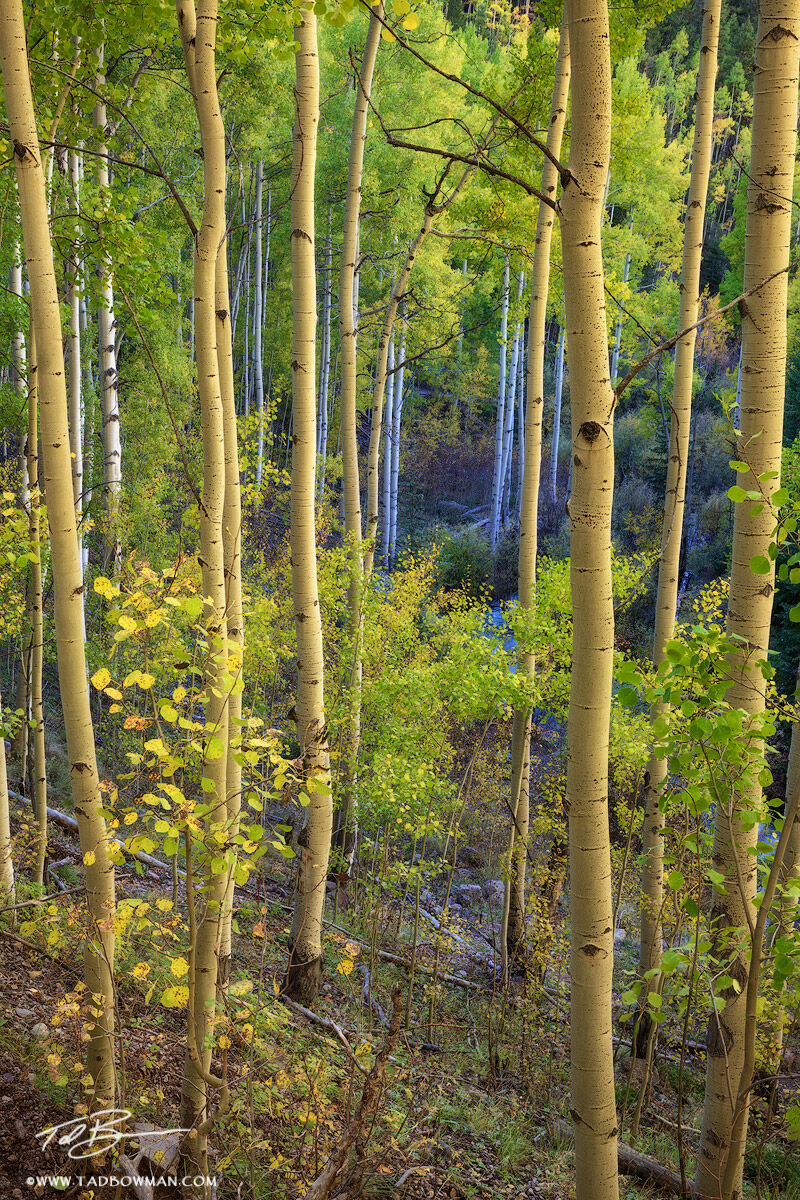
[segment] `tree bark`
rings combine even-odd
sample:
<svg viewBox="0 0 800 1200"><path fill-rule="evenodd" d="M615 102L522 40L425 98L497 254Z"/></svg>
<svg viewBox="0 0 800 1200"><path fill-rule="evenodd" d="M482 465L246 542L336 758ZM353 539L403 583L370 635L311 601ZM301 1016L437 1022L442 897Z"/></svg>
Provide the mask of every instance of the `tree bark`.
<svg viewBox="0 0 800 1200"><path fill-rule="evenodd" d="M103 470L106 527L104 531L104 569L119 570L121 550L119 535L119 511L122 483L120 414L115 335L114 296L111 264L107 256L102 256L98 266L102 296L98 310L101 418L104 461ZM107 118L105 105L100 101L94 108L93 118L98 134L97 145L98 153L97 161L98 183L107 205L110 194L108 150L105 142ZM98 90L102 91L105 84L103 69L103 48L101 48L97 82Z"/></svg>
<svg viewBox="0 0 800 1200"><path fill-rule="evenodd" d="M550 463L550 498L553 506L557 505L557 480L563 386L565 338L565 330L563 326L559 333L556 354L556 365L554 387L554 409L551 444Z"/></svg>
<svg viewBox="0 0 800 1200"><path fill-rule="evenodd" d="M255 240L253 332L253 373L255 406L258 416L258 428L255 482L257 489L261 487L263 472L264 444L264 400L262 336L263 324L263 234L262 223L263 201L263 161L259 160L256 167L254 236Z"/></svg>
<svg viewBox="0 0 800 1200"><path fill-rule="evenodd" d="M495 448L490 527L490 540L493 547L496 543L499 531L500 511L503 477L503 455L506 395L507 335L510 279L510 262L506 256L503 275L502 290L500 340L499 377L495 438Z"/></svg>
<svg viewBox="0 0 800 1200"><path fill-rule="evenodd" d="M762 0L757 31L751 161L747 197L744 290L752 289L777 271L784 271L748 297L743 314L741 430L737 459L745 458L751 469L738 478L745 489L760 489L768 500L779 485L785 381L787 289L798 100L798 61L800 57L800 11L797 4L781 0ZM695 1188L697 1198L731 1200L741 1194L749 1092L742 1114L737 1089L744 1061L750 946L743 943L727 971L736 984L724 994L725 1008L710 1015L707 1040L708 1051L701 1145ZM735 506L728 632L743 645L729 665L733 681L725 701L757 720L765 706L765 683L759 665L767 656L774 587L774 563L768 552L774 533L774 515L769 502L758 508L746 502ZM761 804L761 786L749 779L737 786L729 804L716 805L713 865L724 877L725 894L714 893L710 921L716 939L729 927L742 930L753 927L757 877L755 851L759 825L746 818ZM767 574L753 574L749 561L758 554L771 563ZM773 471L775 479L762 478Z"/></svg>
<svg viewBox="0 0 800 1200"><path fill-rule="evenodd" d="M297 641L297 736L302 749L303 775L309 799L305 828L301 834L297 886L284 991L290 998L311 1007L317 998L322 972L322 921L332 828L329 755L324 708L324 658L317 578L315 519L315 460L316 440L315 335L316 313L314 188L319 101L319 67L316 20L312 7L305 7L294 32L297 43L291 203L291 242L293 297L292 359L293 441L291 484L291 520L292 592Z"/></svg>
<svg viewBox="0 0 800 1200"><path fill-rule="evenodd" d="M550 273L550 256L555 213L550 207L540 202L537 219L529 316L528 373L528 396L520 512L519 603L532 622L536 603L536 571L538 544L538 501L541 466L542 419L544 392L545 331ZM509 838L509 878L506 890L506 952L510 961L522 951L525 931L525 883L529 828L529 791L532 702L515 711L512 729L512 819ZM555 158L559 158L566 119L570 76L569 30L565 14L562 23L546 145ZM542 170L541 193L555 200L559 176L554 164L546 157ZM535 665L533 649L527 648L519 656L518 667L534 685Z"/></svg>
<svg viewBox="0 0 800 1200"><path fill-rule="evenodd" d="M695 329L678 342L675 357L671 425L653 646L653 663L656 669L663 660L667 643L673 637L676 618L691 419L693 372L696 337ZM691 178L685 217L678 329L690 328L697 322L704 224L713 140L714 101L720 22L721 0L706 0L696 87L697 96ZM663 901L664 816L658 806L667 776L667 762L651 754L645 777L645 814L642 832L643 867L639 965L641 974L660 964L662 953L661 913ZM644 1058L652 1024L645 1008L638 1014L635 1052ZM654 720L664 713L664 706L655 705L650 716Z"/></svg>
<svg viewBox="0 0 800 1200"><path fill-rule="evenodd" d="M570 569L573 621L573 665L570 696L566 796L570 830L571 1020L572 1116L575 1130L576 1200L616 1200L618 1193L616 1118L611 1015L613 950L613 916L608 815L608 757L614 630L611 566L611 514L614 476L613 395L610 387L601 238L604 193L609 167L611 123L611 84L608 17L606 0L567 0L572 76L572 114L569 171L560 206L567 332L571 379L573 490L570 502Z"/></svg>
<svg viewBox="0 0 800 1200"><path fill-rule="evenodd" d="M88 907L93 927L84 950L84 976L88 991L100 997L87 1048L87 1066L94 1082L92 1104L99 1109L112 1105L115 1090L113 1033L114 1017L113 971L115 894L113 866L109 859L88 693L82 613L82 584L72 485L62 331L48 219L45 185L30 84L22 0L7 0L0 17L0 53L6 105L19 195L34 328L36 335L46 500L50 525L56 635L61 696L65 697L64 720L75 814L79 822Z"/></svg>
<svg viewBox="0 0 800 1200"><path fill-rule="evenodd" d="M336 844L346 863L351 858L355 840L354 792L361 733L361 703L364 573L362 553L362 523L359 463L356 425L357 357L357 265L364 151L366 142L369 99L382 26L383 3L371 11L364 52L357 80L351 136L339 287L339 326L341 361L340 401L340 432L342 453L344 520L349 560L348 605L348 629L350 641L350 660L346 666L344 683L348 715L348 728L345 735L336 837Z"/></svg>
<svg viewBox="0 0 800 1200"><path fill-rule="evenodd" d="M203 152L203 209L194 252L194 311L198 393L201 413L203 453L203 485L200 512L200 553L208 646L203 685L206 722L209 731L203 756L204 800L210 807L204 819L199 865L203 879L203 906L189 954L188 1034L182 1086L182 1122L194 1131L189 1140L190 1156L198 1174L208 1174L207 1134L210 1123L210 1089L220 1084L211 1074L215 1002L218 979L222 916L229 875L228 864L216 870L213 862L226 854L229 840L228 820L227 765L230 752L229 705L232 682L228 664L228 603L223 525L226 499L225 425L217 334L217 263L224 253L226 172L225 133L217 94L215 55L218 13L216 0L199 0L196 11L193 0L177 0L177 17L187 73L196 108ZM187 879L187 892L194 889L191 880Z"/></svg>

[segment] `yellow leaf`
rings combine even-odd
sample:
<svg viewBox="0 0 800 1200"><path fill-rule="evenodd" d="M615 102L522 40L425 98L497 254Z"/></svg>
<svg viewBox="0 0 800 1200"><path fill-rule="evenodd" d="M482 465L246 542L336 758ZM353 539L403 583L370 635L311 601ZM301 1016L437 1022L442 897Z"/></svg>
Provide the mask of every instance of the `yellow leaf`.
<svg viewBox="0 0 800 1200"><path fill-rule="evenodd" d="M219 1047L224 1050L230 1048L231 1043L230 1038L225 1035L221 1035L218 1041Z"/></svg>
<svg viewBox="0 0 800 1200"><path fill-rule="evenodd" d="M139 687L144 690L149 690L153 685L155 681L155 677L151 674L147 672L138 672L138 677L137 682Z"/></svg>
<svg viewBox="0 0 800 1200"><path fill-rule="evenodd" d="M403 22L403 28L410 31L416 29L420 23L420 18L418 13L410 13Z"/></svg>
<svg viewBox="0 0 800 1200"><path fill-rule="evenodd" d="M96 859L96 854L94 850L88 850L83 857L83 861L85 865L89 866L94 864Z"/></svg>
<svg viewBox="0 0 800 1200"><path fill-rule="evenodd" d="M189 991L187 987L181 986L166 989L162 995L161 1000L161 1004L166 1007L175 1008L185 1007L188 1000Z"/></svg>
<svg viewBox="0 0 800 1200"><path fill-rule="evenodd" d="M109 709L109 712L112 714L117 713L122 711L122 706L118 704L112 704Z"/></svg>
<svg viewBox="0 0 800 1200"><path fill-rule="evenodd" d="M182 956L171 960L170 967L171 973L178 978L183 978L189 971L189 964Z"/></svg>
<svg viewBox="0 0 800 1200"><path fill-rule="evenodd" d="M396 40L395 36L388 28L383 28L381 34L382 39L388 42L392 42Z"/></svg>
<svg viewBox="0 0 800 1200"><path fill-rule="evenodd" d="M352 973L354 964L350 959L344 959L337 964L337 971L344 976L348 976Z"/></svg>
<svg viewBox="0 0 800 1200"><path fill-rule="evenodd" d="M98 670L91 678L92 685L98 690L102 691L111 680L111 676L107 668L103 667Z"/></svg>

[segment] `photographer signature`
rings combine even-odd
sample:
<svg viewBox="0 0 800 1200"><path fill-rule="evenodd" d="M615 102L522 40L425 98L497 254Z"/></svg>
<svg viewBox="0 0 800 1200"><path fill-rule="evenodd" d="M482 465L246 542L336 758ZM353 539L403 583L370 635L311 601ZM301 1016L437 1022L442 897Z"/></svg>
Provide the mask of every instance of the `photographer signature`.
<svg viewBox="0 0 800 1200"><path fill-rule="evenodd" d="M68 1147L67 1156L72 1160L82 1160L99 1155L111 1149L124 1140L140 1140L172 1134L186 1134L188 1129L175 1129L126 1132L123 1127L133 1115L130 1110L112 1108L70 1120L54 1126L49 1126L35 1135L36 1139L42 1139L43 1150L54 1143L61 1147Z"/></svg>

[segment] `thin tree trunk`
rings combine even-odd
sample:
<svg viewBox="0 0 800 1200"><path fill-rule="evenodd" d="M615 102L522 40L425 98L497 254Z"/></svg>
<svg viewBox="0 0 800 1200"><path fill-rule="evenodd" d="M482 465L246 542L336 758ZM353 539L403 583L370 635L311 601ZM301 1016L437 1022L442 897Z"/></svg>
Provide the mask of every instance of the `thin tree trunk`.
<svg viewBox="0 0 800 1200"><path fill-rule="evenodd" d="M611 566L611 517L614 470L613 431L613 395L610 389L601 236L604 212L603 198L609 167L611 120L611 83L608 18L606 0L567 0L572 74L572 108L569 174L560 205L567 333L571 380L573 490L570 502L570 568L573 620L573 664L570 696L566 796L570 835L571 1015L572 1113L575 1128L576 1200L616 1200L618 1193L616 1117L611 1016L613 949L613 915L608 814L608 757L614 630Z"/></svg>
<svg viewBox="0 0 800 1200"><path fill-rule="evenodd" d="M396 562L396 544L399 477L399 464L404 378L404 364L406 349L406 335L404 329L400 347L399 360L395 373L393 408L392 457L390 496L390 527L388 568L393 569Z"/></svg>
<svg viewBox="0 0 800 1200"><path fill-rule="evenodd" d="M31 627L30 596L31 586L29 569L26 593L26 606L16 690L15 705L16 711L24 713L25 717L14 735L11 745L13 755L19 760L21 780L25 781L28 738L27 718L30 710L30 633ZM24 334L20 325L15 330L12 339L11 356L12 360L11 379L20 401L27 404L27 372ZM20 441L20 501L25 510L29 512L30 498L30 489L27 465L27 441L24 436ZM9 287L11 294L21 298L23 294L22 267L18 245L10 268Z"/></svg>
<svg viewBox="0 0 800 1200"><path fill-rule="evenodd" d="M117 360L116 355L113 281L110 260L105 256L101 256L98 267L101 290L101 297L98 312L100 379L100 402L104 464L103 469L105 514L106 526L104 532L104 569L112 568L116 574L120 566L119 511L122 482L121 459L121 438ZM101 101L94 107L93 118L97 134L97 174L104 205L107 205L110 185L109 176L108 149L105 143L107 118L105 105ZM103 49L101 46L97 82L98 90L102 92L105 85L103 70Z"/></svg>
<svg viewBox="0 0 800 1200"><path fill-rule="evenodd" d="M391 474L394 394L395 377L394 372L394 340L393 335L389 342L387 361L387 373L388 383L386 395L384 423L383 488L383 524L382 537L384 569L388 570L390 549L391 505Z"/></svg>
<svg viewBox="0 0 800 1200"><path fill-rule="evenodd" d="M315 340L316 313L314 188L319 101L319 66L316 21L313 9L305 8L294 32L297 44L291 202L293 307L292 359L293 431L291 518L292 591L297 641L297 736L302 749L304 782L309 798L302 837L288 963L284 989L289 997L311 1007L317 998L322 972L322 922L332 829L329 753L324 708L324 658L317 578L315 515L315 439L316 435Z"/></svg>
<svg viewBox="0 0 800 1200"><path fill-rule="evenodd" d="M323 277L323 316L320 358L318 409L318 426L317 455L324 458L327 436L328 396L329 388L331 353L332 265L332 206L329 210ZM317 492L322 495L324 476L324 460L319 464L320 484Z"/></svg>
<svg viewBox="0 0 800 1200"><path fill-rule="evenodd" d="M69 418L72 465L73 489L82 573L85 577L85 568L83 538L81 527L83 512L83 431L82 408L81 327L81 310L79 288L78 248L75 244L65 270L68 281L69 335L68 340ZM75 214L79 211L80 162L77 151L70 151L68 156L71 203Z"/></svg>
<svg viewBox="0 0 800 1200"><path fill-rule="evenodd" d="M254 235L255 239L253 333L253 371L255 406L258 416L258 430L255 481L256 487L260 489L263 475L264 441L264 401L262 337L263 325L263 237L262 221L263 201L263 161L259 160L256 167Z"/></svg>
<svg viewBox="0 0 800 1200"><path fill-rule="evenodd" d="M229 752L230 686L227 679L228 633L224 523L226 494L225 429L221 374L217 343L217 265L220 254L224 255L226 174L225 135L216 86L215 52L218 16L216 0L199 0L196 11L192 0L177 0L177 18L190 87L195 101L203 153L203 213L195 244L194 267L195 346L203 444L203 487L200 511L200 557L209 646L204 677L204 699L208 737L203 759L204 801L211 806L205 818L200 864L203 872L202 912L189 953L187 1024L188 1032L182 1089L182 1122L191 1129L189 1153L198 1174L208 1174L207 1136L210 1123L210 1090L223 1082L210 1074L222 920L229 868L214 869L228 844L227 767ZM187 892L194 890L187 878Z"/></svg>
<svg viewBox="0 0 800 1200"><path fill-rule="evenodd" d="M674 634L677 606L691 420L693 373L696 334L694 330L678 342L675 359L671 424L652 661L657 668L663 660L667 644ZM720 22L721 0L706 0L696 89L697 97L691 179L685 216L683 260L680 288L679 330L695 325L698 314L703 233L713 138L714 100ZM645 816L642 833L643 865L639 971L643 973L660 964L662 952L662 931L664 816L658 807L668 771L666 761L651 754L645 778ZM635 1053L644 1059L653 1024L646 1008L638 1012ZM665 706L656 705L651 714L653 720L664 714Z"/></svg>
<svg viewBox="0 0 800 1200"><path fill-rule="evenodd" d="M36 556L30 567L28 609L30 617L29 670L29 707L30 711L33 781L32 803L37 829L37 842L32 874L34 884L43 889L47 849L47 774L45 733L43 707L43 672L44 650L42 557L43 541L41 537L38 432L38 377L35 333L32 322L28 340L30 349L28 399L27 470L29 485L28 532L30 545Z"/></svg>
<svg viewBox="0 0 800 1200"><path fill-rule="evenodd" d="M381 2L371 13L361 66L357 80L351 136L339 287L339 325L341 360L340 406L340 430L342 453L344 520L349 559L348 622L351 661L346 666L345 686L349 726L345 734L336 837L336 844L346 863L351 858L355 842L354 791L361 734L363 606L365 579L362 552L362 520L356 419L358 290L357 270L363 166L370 92L382 27L383 7Z"/></svg>
<svg viewBox="0 0 800 1200"><path fill-rule="evenodd" d="M15 901L15 886L10 823L8 786L6 764L5 740L0 731L0 905L4 906L13 905ZM2 716L2 700L0 696L0 725ZM13 921L14 913L12 908L10 915Z"/></svg>
<svg viewBox="0 0 800 1200"><path fill-rule="evenodd" d="M782 272L748 298L743 317L741 436L737 458L745 458L752 469L738 479L745 488L761 490L768 500L779 485L785 381L787 288L798 99L798 60L800 56L800 10L784 0L761 0L757 35L751 157L747 201L744 291L752 289L776 272ZM740 1194L750 1097L736 1095L744 1064L750 946L744 944L727 970L735 984L723 994L725 1008L709 1017L706 1083L699 1162L695 1185L696 1197L729 1199ZM757 721L765 705L765 682L759 666L767 655L774 586L774 563L768 554L774 534L774 515L769 502L760 507L745 503L735 505L728 633L743 643L743 650L730 660L733 681L725 700ZM714 892L711 915L712 932L718 939L726 928L752 928L757 879L758 824L749 819L761 802L761 785L750 779L739 784L729 804L716 806L713 863L724 878L723 889ZM767 574L753 574L749 561L759 554L771 564Z"/></svg>
<svg viewBox="0 0 800 1200"><path fill-rule="evenodd" d="M503 456L505 417L506 390L507 336L510 278L510 262L506 256L503 275L500 338L499 377L495 441L495 448L490 527L490 539L492 546L496 544L499 528L503 475Z"/></svg>
<svg viewBox="0 0 800 1200"><path fill-rule="evenodd" d="M545 331L550 271L550 255L555 214L552 208L540 202L538 210L531 291L527 369L528 396L520 516L519 605L532 620L536 603L536 574L538 543L538 499L541 464L542 416L544 394ZM532 702L514 710L512 730L512 780L511 805L513 816L510 828L508 854L509 867L504 906L505 952L510 962L523 951L525 930L525 883L529 828L529 791ZM557 160L560 155L569 94L570 66L569 30L565 12L562 22L546 146ZM542 170L542 194L556 200L558 171L549 159L545 159ZM533 684L535 669L534 653L531 647L519 655L519 668Z"/></svg>
<svg viewBox="0 0 800 1200"><path fill-rule="evenodd" d="M113 1033L114 1015L113 975L115 894L113 866L109 859L88 693L82 614L82 583L73 497L60 310L49 232L46 192L30 85L22 0L7 0L0 17L0 52L7 113L13 148L37 349L37 376L40 396L45 485L52 555L55 622L61 695L65 698L64 721L75 812L79 822L88 906L93 928L84 948L84 977L88 992L99 997L87 1047L87 1066L94 1082L92 1104L99 1109L112 1105L115 1090Z"/></svg>
<svg viewBox="0 0 800 1200"><path fill-rule="evenodd" d="M564 369L565 329L563 326L559 334L556 355L556 365L554 389L554 409L550 461L550 478L549 487L551 503L554 507L557 502L557 480L561 417Z"/></svg>

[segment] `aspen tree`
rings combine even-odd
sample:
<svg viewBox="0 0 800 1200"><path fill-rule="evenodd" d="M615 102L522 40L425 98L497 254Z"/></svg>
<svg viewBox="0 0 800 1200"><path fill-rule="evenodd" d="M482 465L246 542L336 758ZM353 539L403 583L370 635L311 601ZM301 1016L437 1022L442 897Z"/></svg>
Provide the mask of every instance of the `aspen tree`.
<svg viewBox="0 0 800 1200"><path fill-rule="evenodd" d="M113 278L109 258L103 254L98 266L101 288L101 298L98 309L101 426L103 450L103 487L106 521L104 559L104 567L118 572L120 556L119 527L119 508L122 483L122 470L118 375L116 352ZM107 114L105 105L101 100L94 108L93 119L97 134L97 177L102 196L107 197L110 193L108 150L106 143ZM104 70L104 48L100 46L96 88L101 92L105 84Z"/></svg>
<svg viewBox="0 0 800 1200"><path fill-rule="evenodd" d="M297 887L290 939L290 952L284 988L287 995L305 1004L315 1003L322 972L322 921L332 828L329 755L324 710L324 659L317 577L315 514L316 360L315 345L316 297L314 237L314 189L319 100L319 67L316 20L312 6L298 9L294 36L297 43L291 203L291 243L293 298L292 355L293 435L290 538L292 565L292 592L297 642L297 736L302 748L304 781L309 799L301 842Z"/></svg>
<svg viewBox="0 0 800 1200"><path fill-rule="evenodd" d="M613 935L608 797L608 757L614 630L611 566L611 514L614 476L613 417L614 398L610 387L601 238L604 193L609 167L611 123L611 82L608 17L606 0L567 0L572 79L572 110L569 173L560 204L567 335L571 377L573 488L570 504L570 570L573 622L573 662L569 709L566 797L569 817L572 1112L575 1131L576 1200L615 1200L618 1195L616 1119L611 1018Z"/></svg>
<svg viewBox="0 0 800 1200"><path fill-rule="evenodd" d="M550 255L555 212L540 201L537 220L529 317L529 338L527 368L528 390L520 515L519 604L528 614L535 610L539 481L541 465L542 411L543 407L545 332L550 270ZM523 943L525 923L525 881L529 824L529 789L532 704L515 710L512 729L512 821L510 829L508 875L504 906L505 950L511 960ZM569 31L565 16L562 22L546 146L555 159L559 158L566 119L570 75ZM541 193L555 202L558 179L557 167L546 157L542 169ZM533 684L535 668L533 649L527 649L520 655L519 668Z"/></svg>
<svg viewBox="0 0 800 1200"><path fill-rule="evenodd" d="M113 866L109 858L87 684L83 621L81 566L75 520L60 309L49 232L45 182L30 84L22 0L8 0L0 14L0 52L7 113L19 194L23 236L36 341L45 488L50 528L56 637L61 695L69 700L64 705L64 720L74 807L84 859L87 902L93 926L84 949L84 976L88 992L96 998L86 1064L94 1082L92 1104L102 1109L112 1103L115 1091L113 1035L114 1015L113 985L115 892Z"/></svg>
<svg viewBox="0 0 800 1200"><path fill-rule="evenodd" d="M510 282L510 262L506 256L504 267L502 287L500 339L499 378L495 438L494 462L490 519L490 539L492 546L496 543L499 531L503 476L503 457L506 397L507 335Z"/></svg>
<svg viewBox="0 0 800 1200"><path fill-rule="evenodd" d="M36 556L30 565L28 612L30 625L29 660L29 707L31 726L33 795L32 800L37 829L36 852L33 865L33 881L43 888L47 849L47 770L43 702L44 625L43 620L44 607L42 569L41 498L39 482L39 438L38 421L39 397L36 338L32 319L29 337L28 431L26 441L26 457L28 484L28 535L31 548Z"/></svg>
<svg viewBox="0 0 800 1200"><path fill-rule="evenodd" d="M83 539L80 526L83 512L83 456L81 344L78 248L76 245L67 264L69 323L68 356L70 444L72 459L74 499L81 557L83 563ZM70 195L73 211L77 214L79 206L80 162L77 151L68 151L68 172L70 187Z"/></svg>
<svg viewBox="0 0 800 1200"><path fill-rule="evenodd" d="M667 644L673 635L675 625L688 460L696 329L679 340L676 349L664 513L659 567L652 663L657 667L663 661ZM703 16L701 48L696 87L696 111L691 176L684 223L683 259L680 286L679 330L693 327L698 315L704 222L713 142L714 100L720 22L721 0L706 0ZM662 953L661 914L663 899L663 863L664 817L659 804L667 773L666 761L651 755L645 778L645 814L642 833L643 866L639 969L642 974L659 965ZM644 1008L638 1013L635 1053L644 1058L653 1023ZM653 721L662 715L663 707L655 706L651 714Z"/></svg>
<svg viewBox="0 0 800 1200"><path fill-rule="evenodd" d="M798 101L798 65L800 57L800 6L796 0L761 0L756 41L752 144L747 200L744 277L744 291L758 287L742 307L742 394L738 457L751 467L738 480L746 489L760 489L768 501L779 485L785 383L787 290ZM705 1097L695 1196L728 1200L740 1196L750 1094L738 1091L744 1065L750 947L747 941L724 952L732 984L722 995L726 1005L709 1016ZM756 720L765 709L765 683L759 666L767 655L774 586L774 563L768 554L774 534L774 516L769 502L761 507L745 503L735 506L728 625L728 633L743 646L729 661L732 682L725 700ZM756 845L759 825L751 819L762 803L760 784L740 785L729 804L716 805L713 856L714 867L723 877L724 893L714 890L710 920L717 948L729 929L739 930L740 942L753 927L757 884ZM769 569L756 575L750 568L753 558L763 558Z"/></svg>
<svg viewBox="0 0 800 1200"><path fill-rule="evenodd" d="M371 10L363 57L357 77L351 137L339 285L339 324L341 367L340 396L340 432L342 451L344 522L349 555L348 624L352 656L345 682L349 712L342 767L342 793L339 804L337 843L346 856L354 843L354 789L361 732L361 705L364 572L362 558L362 522L356 418L357 320L356 278L364 151L366 140L369 99L382 26L383 3Z"/></svg>
<svg viewBox="0 0 800 1200"><path fill-rule="evenodd" d="M15 887L10 824L9 799L6 763L5 738L2 727L2 698L0 695L0 906L13 905L15 898ZM12 923L14 914L11 910Z"/></svg>
<svg viewBox="0 0 800 1200"><path fill-rule="evenodd" d="M257 489L261 487L263 471L264 445L264 397L262 340L263 320L263 235L262 222L263 200L263 161L259 160L256 167L254 236L255 240L253 334L254 338L253 353L253 374L255 403L258 416L258 436L255 481Z"/></svg>
<svg viewBox="0 0 800 1200"><path fill-rule="evenodd" d="M228 881L228 868L214 869L228 842L227 776L231 679L228 667L227 597L223 525L226 492L225 425L217 341L217 266L220 253L224 255L226 162L224 130L217 91L215 59L218 12L216 0L200 0L196 10L192 0L177 0L177 17L186 68L198 118L203 154L203 212L194 247L194 319L198 393L201 413L203 454L203 486L200 510L200 558L208 645L204 677L206 736L203 763L204 802L210 807L205 817L201 862L203 881L202 907L189 949L188 1037L182 1088L182 1122L191 1129L190 1154L198 1173L207 1175L207 1138L211 1087L221 1087L222 1081L210 1074L222 920ZM195 866L194 849L187 834L187 898L194 909L194 887L190 868Z"/></svg>
<svg viewBox="0 0 800 1200"><path fill-rule="evenodd" d="M215 276L215 290L217 353L222 408L225 472L225 488L222 531L227 595L226 607L228 647L234 661L229 662L231 678L228 706L229 730L226 771L226 803L229 840L238 834L242 791L241 735L242 723L242 678L245 643L241 571L241 541L242 519L238 438L236 415L228 273L226 247L224 241L218 252ZM234 890L234 866L232 855L228 867L220 939L219 961L220 983L227 983L231 959L231 936Z"/></svg>
<svg viewBox="0 0 800 1200"><path fill-rule="evenodd" d="M390 338L387 360L387 368L388 386L386 394L384 421L383 489L383 528L382 535L384 568L388 570L391 521L391 471L395 376L394 371L394 338Z"/></svg>
<svg viewBox="0 0 800 1200"><path fill-rule="evenodd" d="M21 778L26 779L28 736L27 718L30 711L30 632L31 628L30 611L30 580L26 592L26 606L22 637L22 643L16 689L16 709L25 715L11 742L12 753L19 759ZM24 334L20 324L13 333L11 351L11 380L20 400L23 404L27 402L27 372ZM30 491L27 464L27 438L22 438L20 444L20 500L26 511L30 512ZM9 281L9 290L11 294L21 298L23 294L22 267L19 250L17 246L10 270Z"/></svg>
<svg viewBox="0 0 800 1200"><path fill-rule="evenodd" d="M549 483L550 499L553 506L557 504L557 480L563 386L564 370L565 330L562 326L559 335L556 353L556 365L554 387L554 410L551 440L550 465L550 479Z"/></svg>
<svg viewBox="0 0 800 1200"><path fill-rule="evenodd" d="M322 496L324 489L325 465L328 431L328 403L330 384L332 288L332 205L329 211L323 277L323 321L321 347L320 352L317 455L321 460L319 467L318 496Z"/></svg>
<svg viewBox="0 0 800 1200"><path fill-rule="evenodd" d="M390 522L388 568L394 568L396 560L397 512L398 502L400 440L403 403L404 367L406 348L406 336L404 328L400 346L399 361L395 369L393 407L392 453L391 468L390 499Z"/></svg>

